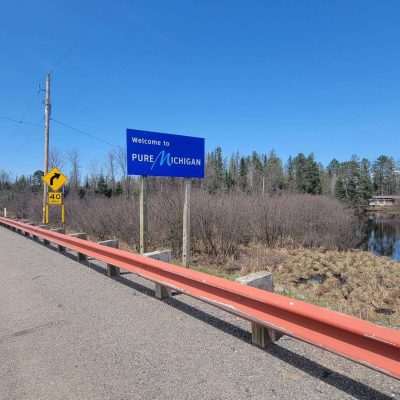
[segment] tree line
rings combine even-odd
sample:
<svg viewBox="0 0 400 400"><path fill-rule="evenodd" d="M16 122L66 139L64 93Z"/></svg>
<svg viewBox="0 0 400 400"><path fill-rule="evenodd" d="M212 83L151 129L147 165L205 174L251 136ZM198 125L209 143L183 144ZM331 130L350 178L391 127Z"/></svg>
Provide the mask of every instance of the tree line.
<svg viewBox="0 0 400 400"><path fill-rule="evenodd" d="M225 157L220 146L206 155L206 176L204 180L197 182L197 186L211 194L222 192L237 192L266 194L295 193L333 196L340 200L355 206L365 205L372 195L392 195L400 193L400 164L392 157L383 154L373 161L355 156L349 160L340 162L334 159L326 166L316 161L313 153L307 155L300 153L284 162L274 151L267 153L254 152L250 155L241 155L238 151L229 157ZM83 176L80 157L76 150L64 156L53 150L50 156L50 167L56 166L68 171L69 181L66 191L77 193L81 198L91 193L108 197L134 194L137 190L137 183L135 179L126 175L125 161L125 150L119 149L109 153L106 162L100 167L94 163L90 166L91 173ZM28 176L22 175L12 179L10 174L0 169L0 190L12 193L27 190L35 192L41 190L43 171L39 170ZM149 182L150 187L159 188L167 182L173 185L177 179L151 178Z"/></svg>
<svg viewBox="0 0 400 400"><path fill-rule="evenodd" d="M336 197L340 200L356 205L365 204L372 195L392 195L400 193L400 165L391 156L381 155L376 160L372 161L354 156L348 161L340 162L334 158L326 167L315 160L314 154L305 155L301 153L289 158L286 163L273 151L267 154L254 152L248 156L241 156L238 152L225 159L219 146L207 156L205 187L210 192L238 190L245 192L255 192L272 194L282 192L303 193L315 195L323 194Z"/></svg>

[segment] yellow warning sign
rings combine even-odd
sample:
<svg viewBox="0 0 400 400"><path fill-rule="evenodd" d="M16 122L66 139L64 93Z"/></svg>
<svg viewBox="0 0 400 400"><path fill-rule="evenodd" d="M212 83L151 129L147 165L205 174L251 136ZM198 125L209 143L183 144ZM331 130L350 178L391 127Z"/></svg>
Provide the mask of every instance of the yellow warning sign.
<svg viewBox="0 0 400 400"><path fill-rule="evenodd" d="M63 194L60 192L49 192L48 195L48 204L51 205L62 205L63 203Z"/></svg>
<svg viewBox="0 0 400 400"><path fill-rule="evenodd" d="M67 182L67 178L58 168L54 168L50 171L42 178L46 185L51 188L54 192L56 192L62 188L66 183Z"/></svg>

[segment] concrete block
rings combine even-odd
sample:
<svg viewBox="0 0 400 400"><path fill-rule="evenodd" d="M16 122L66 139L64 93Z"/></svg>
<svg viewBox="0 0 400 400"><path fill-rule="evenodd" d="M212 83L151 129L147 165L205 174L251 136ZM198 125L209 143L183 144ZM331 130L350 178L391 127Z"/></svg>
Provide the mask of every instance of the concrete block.
<svg viewBox="0 0 400 400"><path fill-rule="evenodd" d="M109 277L113 277L120 276L120 268L115 266L111 264L107 264L107 274ZM119 248L119 240L117 239L113 239L111 240L107 240L98 242L98 244L114 248Z"/></svg>
<svg viewBox="0 0 400 400"><path fill-rule="evenodd" d="M273 287L273 278L271 273L265 271L261 271L259 272L251 273L251 274L241 277L237 278L236 281L242 284L258 288L264 290L273 292L274 288Z"/></svg>
<svg viewBox="0 0 400 400"><path fill-rule="evenodd" d="M73 233L69 234L69 236L77 238L84 240L87 240L87 234L83 232L79 232L77 233ZM84 254L78 252L78 262L87 262L87 256Z"/></svg>
<svg viewBox="0 0 400 400"><path fill-rule="evenodd" d="M254 322L251 322L252 340L252 344L264 349L274 342L278 340L282 335L282 333ZM265 271L261 271L237 278L237 282L260 289L272 292L274 291L273 282L273 278L271 273Z"/></svg>
<svg viewBox="0 0 400 400"><path fill-rule="evenodd" d="M145 253L143 255L147 257L155 259L166 262L171 262L172 258L172 250L168 249L163 250Z"/></svg>
<svg viewBox="0 0 400 400"><path fill-rule="evenodd" d="M111 240L106 240L97 242L98 244L114 248L119 248L119 240L117 239L109 239Z"/></svg>
<svg viewBox="0 0 400 400"><path fill-rule="evenodd" d="M147 257L155 259L166 262L170 262L172 259L172 250L168 249L157 251L145 253L143 255ZM157 283L155 283L155 297L161 300L167 298L171 296L170 290L166 287Z"/></svg>
<svg viewBox="0 0 400 400"><path fill-rule="evenodd" d="M61 227L57 228L55 228L49 229L53 232L64 234L65 234L65 228Z"/></svg>
<svg viewBox="0 0 400 400"><path fill-rule="evenodd" d="M85 240L87 240L87 233L82 232L78 232L76 233L72 233L68 234L68 236L77 238Z"/></svg>

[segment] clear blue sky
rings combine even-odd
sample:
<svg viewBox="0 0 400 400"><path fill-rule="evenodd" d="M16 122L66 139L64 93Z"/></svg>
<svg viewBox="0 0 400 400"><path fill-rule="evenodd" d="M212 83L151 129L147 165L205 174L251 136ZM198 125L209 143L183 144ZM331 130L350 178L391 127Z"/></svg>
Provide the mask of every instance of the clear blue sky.
<svg viewBox="0 0 400 400"><path fill-rule="evenodd" d="M105 1L3 1L0 16L0 167L18 174L29 173L42 168L43 149L43 93L37 93L48 69L53 71L53 117L117 145L124 146L126 127L206 137L207 150L220 145L227 156L235 150L249 154L253 149L264 153L274 148L285 160L290 154L314 152L318 160L326 164L334 157L343 160L355 154L373 159L383 152L400 159L400 2L396 0L349 0L237 1L233 0ZM78 149L86 171L95 160L100 166L110 146L53 123L51 130L51 144L63 151ZM3 117L32 122L40 126L16 124Z"/></svg>

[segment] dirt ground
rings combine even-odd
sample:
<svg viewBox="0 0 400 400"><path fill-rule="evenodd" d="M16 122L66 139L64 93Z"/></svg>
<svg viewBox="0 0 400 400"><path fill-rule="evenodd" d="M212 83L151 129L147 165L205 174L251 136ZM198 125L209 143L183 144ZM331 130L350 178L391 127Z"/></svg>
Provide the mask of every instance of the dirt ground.
<svg viewBox="0 0 400 400"><path fill-rule="evenodd" d="M351 315L383 325L400 328L400 263L385 257L379 257L365 251L333 251L298 249L291 250L281 249L270 249L259 246L241 249L241 257L237 260L232 260L220 265L211 265L201 258L194 259L196 269L233 279L241 275L245 275L251 272L265 270L272 272L276 292ZM208 268L199 266L208 264Z"/></svg>

